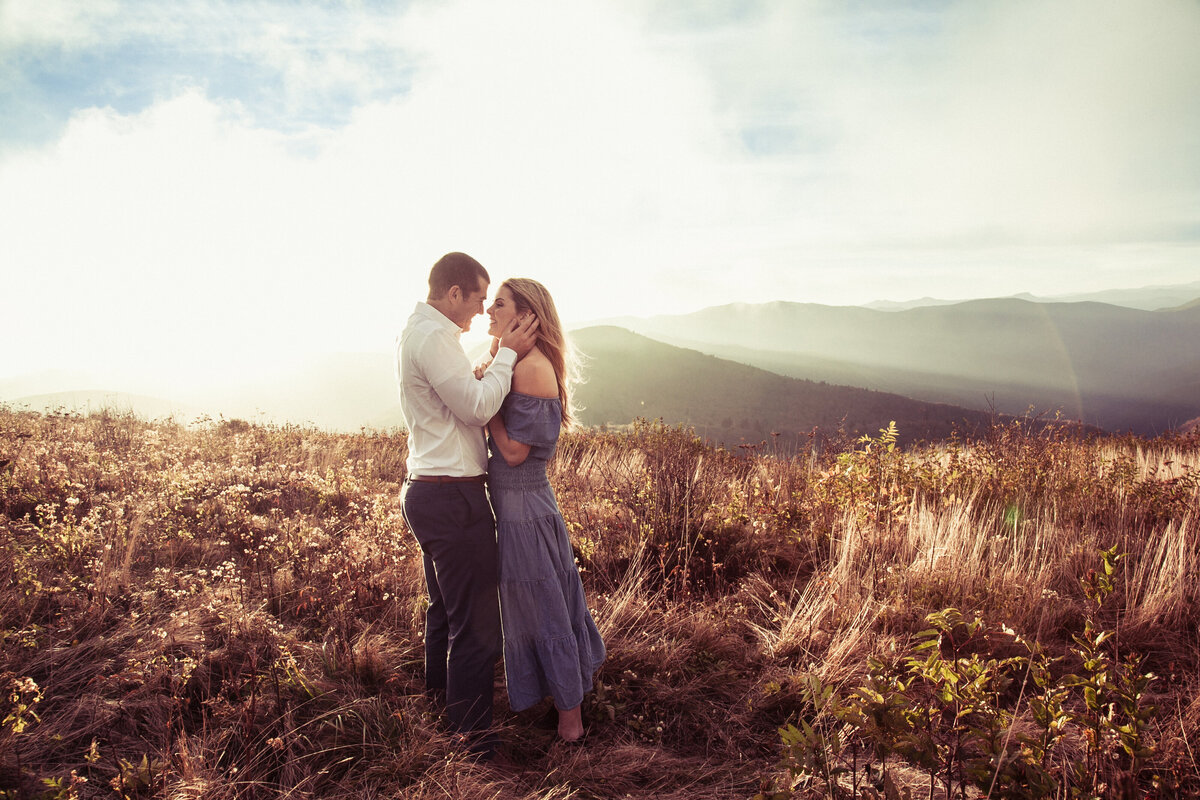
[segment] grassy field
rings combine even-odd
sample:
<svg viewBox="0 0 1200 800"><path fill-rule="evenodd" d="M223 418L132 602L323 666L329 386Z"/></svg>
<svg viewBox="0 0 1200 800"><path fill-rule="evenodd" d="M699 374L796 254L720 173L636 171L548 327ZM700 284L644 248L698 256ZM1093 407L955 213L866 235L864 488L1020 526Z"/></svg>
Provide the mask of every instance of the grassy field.
<svg viewBox="0 0 1200 800"><path fill-rule="evenodd" d="M900 450L888 431L864 441L827 442L802 459L774 457L769 443L732 452L707 447L688 432L643 422L624 432L579 431L564 437L551 474L609 655L584 709L589 731L582 746L558 745L550 705L513 715L499 693L498 716L510 766L475 765L458 752L421 694L423 593L419 552L402 520L398 502L406 454L404 434L337 435L230 420L184 426L117 415L45 415L0 409L0 798L567 798L938 797L1174 797L1200 794L1200 541L1200 437L1079 439L1055 427L1012 422L981 439Z"/></svg>

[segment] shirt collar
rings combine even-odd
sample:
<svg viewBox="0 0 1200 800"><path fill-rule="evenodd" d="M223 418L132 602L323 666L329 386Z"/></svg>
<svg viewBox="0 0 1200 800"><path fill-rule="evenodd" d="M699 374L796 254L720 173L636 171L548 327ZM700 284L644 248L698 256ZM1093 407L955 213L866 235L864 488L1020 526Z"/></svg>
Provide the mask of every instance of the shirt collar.
<svg viewBox="0 0 1200 800"><path fill-rule="evenodd" d="M434 307L423 301L418 301L416 305L414 313L432 321L449 332L453 332L456 336L460 336L463 330L455 323Z"/></svg>

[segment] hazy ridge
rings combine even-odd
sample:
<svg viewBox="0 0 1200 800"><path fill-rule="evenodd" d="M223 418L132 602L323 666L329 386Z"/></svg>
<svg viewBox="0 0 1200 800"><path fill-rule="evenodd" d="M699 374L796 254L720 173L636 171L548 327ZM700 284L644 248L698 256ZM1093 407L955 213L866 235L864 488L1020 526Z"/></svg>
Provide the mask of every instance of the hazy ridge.
<svg viewBox="0 0 1200 800"><path fill-rule="evenodd" d="M1014 299L994 299L889 312L856 307L836 307L780 302L760 305L730 304L690 314L626 321L629 328L656 339L792 376L885 391L933 402L947 402L981 410L991 407L1012 414L1061 411L1066 417L1111 430L1159 433L1200 415L1200 392L1196 391L1200 367L1200 307L1189 304L1177 310L1152 312L1097 303L1037 303Z"/></svg>
<svg viewBox="0 0 1200 800"><path fill-rule="evenodd" d="M573 341L586 358L585 381L575 388L580 420L586 426L623 426L640 417L690 425L706 439L729 446L769 441L778 449L794 449L815 427L830 435L842 426L850 434L874 433L895 419L906 440L943 438L956 428L971 431L986 423L989 415L950 405L921 402L898 395L791 378L770 371L670 345L615 327L595 327L573 332ZM205 417L244 418L259 422L294 423L344 431L403 427L388 354L359 354L341 363L331 359L292 374L287 380L248 388L237 395L214 396L206 402L184 404L142 395L107 391L61 392L17 398L13 405L85 413L104 409L134 413L150 419L171 417L182 423Z"/></svg>
<svg viewBox="0 0 1200 800"><path fill-rule="evenodd" d="M1040 296L1029 293L1014 294L1011 299L1020 299L1035 302L1055 303L1070 302L1097 302L1145 310L1163 310L1177 307L1200 298L1200 281L1184 284L1117 289L1047 296ZM951 300L927 297L907 301L878 300L863 305L875 310L895 311L934 305L951 305L967 301L965 299Z"/></svg>
<svg viewBox="0 0 1200 800"><path fill-rule="evenodd" d="M906 439L940 439L955 430L975 430L988 423L989 414L948 405L922 402L898 395L787 377L692 350L667 345L617 327L594 327L574 332L574 342L588 358L588 380L576 392L584 407L580 418L587 425L622 424L638 417L688 423L703 437L729 445L767 441L785 450L793 450L815 427L829 435L842 426L850 435L873 434L895 420Z"/></svg>
<svg viewBox="0 0 1200 800"><path fill-rule="evenodd" d="M791 448L813 428L871 433L895 419L906 438L931 439L987 421L989 413L1060 415L1098 428L1154 435L1200 418L1200 299L1177 302L1200 290L1200 283L1101 293L1126 305L1003 298L950 302L928 299L920 306L888 310L785 302L719 305L689 314L618 320L572 331L575 342L587 356L586 382L577 389L583 424L623 425L640 416L691 425L710 440L730 445L771 440ZM0 380L0 402L40 409L86 412L107 408L153 418L237 417L264 423L294 423L337 431L402 427L390 352L314 356L302 365L246 385L187 392L106 383L98 376L55 371ZM1153 312L1132 305L1172 301L1172 308Z"/></svg>

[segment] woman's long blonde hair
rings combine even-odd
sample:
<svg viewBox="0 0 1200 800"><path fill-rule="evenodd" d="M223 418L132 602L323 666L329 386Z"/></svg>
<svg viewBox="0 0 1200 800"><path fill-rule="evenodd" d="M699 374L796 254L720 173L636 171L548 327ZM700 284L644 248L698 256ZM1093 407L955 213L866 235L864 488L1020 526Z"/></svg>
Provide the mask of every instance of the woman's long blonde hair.
<svg viewBox="0 0 1200 800"><path fill-rule="evenodd" d="M549 360L555 372L562 409L562 425L568 428L574 420L575 411L571 402L571 388L579 379L579 360L563 329L552 298L547 289L537 281L525 278L510 278L501 284L501 288L507 288L512 294L518 313L530 311L535 314L539 322L537 333L536 346Z"/></svg>

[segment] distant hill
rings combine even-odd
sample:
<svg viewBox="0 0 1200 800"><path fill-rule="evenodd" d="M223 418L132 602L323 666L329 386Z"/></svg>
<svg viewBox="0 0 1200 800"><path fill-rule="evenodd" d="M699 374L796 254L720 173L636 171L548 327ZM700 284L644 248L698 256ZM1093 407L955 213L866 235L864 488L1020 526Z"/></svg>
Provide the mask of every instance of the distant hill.
<svg viewBox="0 0 1200 800"><path fill-rule="evenodd" d="M589 356L588 383L579 389L585 423L626 424L639 415L692 424L704 435L727 444L762 441L775 432L794 440L816 426L830 432L845 418L849 431L873 434L893 418L908 438L939 438L954 424L979 424L993 411L1012 415L1061 413L1067 418L1109 430L1155 435L1200 417L1200 302L1191 302L1169 311L1146 311L1098 303L1037 303L1009 298L890 311L779 302L759 305L733 304L684 315L622 320L629 329L594 327L572 333ZM315 356L302 365L233 389L190 392L106 384L92 376L49 373L0 380L0 402L84 410L111 407L149 417L173 415L186 421L201 415L313 426L333 430L384 429L402 426L390 352Z"/></svg>
<svg viewBox="0 0 1200 800"><path fill-rule="evenodd" d="M382 429L401 424L392 355L385 353L345 353L314 356L303 365L271 380L246 386L222 398L214 397L217 404L231 409L251 420L259 414L269 420L308 424L327 429L352 432L364 427Z"/></svg>
<svg viewBox="0 0 1200 800"><path fill-rule="evenodd" d="M27 408L34 411L45 412L63 411L69 413L89 414L106 410L121 413L130 413L148 420L173 419L181 423L187 423L203 414L198 408L154 397L113 391L80 391L66 391L24 396L0 402L14 409Z"/></svg>
<svg viewBox="0 0 1200 800"><path fill-rule="evenodd" d="M1067 294L1044 297L1026 293L1017 294L1011 298L1043 303L1084 302L1097 302L1143 310L1158 310L1176 308L1200 298L1200 280L1192 283L1097 291L1097 292ZM880 300L865 304L866 308L885 311L899 311L928 306L956 304L967 300L948 300L925 297L916 300L902 301Z"/></svg>
<svg viewBox="0 0 1200 800"><path fill-rule="evenodd" d="M862 307L883 311L899 311L928 306L953 305L964 300L950 300L927 297L906 301L879 300L864 304Z"/></svg>
<svg viewBox="0 0 1200 800"><path fill-rule="evenodd" d="M873 434L895 419L905 441L944 438L955 428L969 432L988 422L989 415L948 405L923 402L891 394L794 379L754 367L665 344L617 327L596 327L571 333L574 343L586 355L585 382L577 388L577 400L582 404L581 421L587 425L626 425L639 417L692 426L705 439L731 447L768 441L776 451L791 451L804 445L813 427L831 436L843 425L850 435ZM309 425L332 430L386 429L403 426L389 354L361 354L352 356L321 358L271 382L187 402L112 391L62 392L0 400L13 407L88 413L107 409L152 418L172 417L183 424L204 416L247 419L256 422Z"/></svg>
<svg viewBox="0 0 1200 800"><path fill-rule="evenodd" d="M18 376L0 379L0 401L11 400L15 398L64 392L74 392L94 389L106 382L98 376L82 372L57 369L59 370L45 370Z"/></svg>
<svg viewBox="0 0 1200 800"><path fill-rule="evenodd" d="M86 413L103 409L132 412L146 418L174 417L184 423L203 416L237 418L263 423L296 424L352 433L363 427L383 429L402 425L390 353L350 353L314 356L304 364L264 379L235 387L219 387L183 393L166 385L155 390L155 395L122 391L119 380L109 379L114 388L59 392L58 388L73 378L68 373L46 373L0 382L0 402L36 410L61 409ZM103 381L93 376L77 376L84 385L103 385ZM29 394L16 394L23 389Z"/></svg>
<svg viewBox="0 0 1200 800"><path fill-rule="evenodd" d="M731 304L690 314L626 321L633 330L659 340L794 377L897 393L918 399L1014 414L1061 411L1068 417L1107 429L1156 434L1200 415L1200 357L1200 305L1159 313L1096 303L1041 303L999 298L889 312L856 307L837 307L779 302L759 305Z"/></svg>
<svg viewBox="0 0 1200 800"><path fill-rule="evenodd" d="M594 327L572 332L573 342L587 356L586 381L576 392L582 406L581 421L587 425L624 424L638 417L692 425L701 436L728 446L767 441L782 449L796 449L815 426L832 435L843 423L848 433L873 435L894 419L906 440L936 439L948 436L954 428L971 431L989 422L989 414L942 404L922 402L892 394L789 378L760 369L662 343L617 327Z"/></svg>
<svg viewBox="0 0 1200 800"><path fill-rule="evenodd" d="M1176 308L1200 298L1200 281L1184 284L1108 290L1094 292L1059 295L1044 298L1031 295L1017 295L1017 297L1034 301L1055 303L1096 302L1149 311Z"/></svg>

